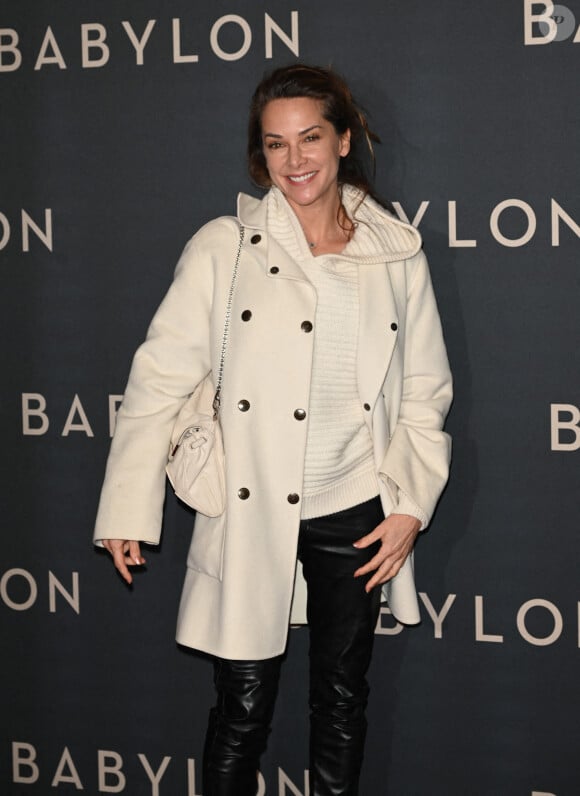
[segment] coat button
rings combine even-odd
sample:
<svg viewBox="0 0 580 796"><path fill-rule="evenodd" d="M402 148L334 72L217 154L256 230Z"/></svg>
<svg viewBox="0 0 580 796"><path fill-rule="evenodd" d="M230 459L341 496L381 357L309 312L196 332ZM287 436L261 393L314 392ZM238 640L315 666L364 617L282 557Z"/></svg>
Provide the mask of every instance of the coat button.
<svg viewBox="0 0 580 796"><path fill-rule="evenodd" d="M301 324L301 328L304 332L308 333L312 331L313 327L312 323L309 321L303 321Z"/></svg>
<svg viewBox="0 0 580 796"><path fill-rule="evenodd" d="M246 412L250 409L250 403L247 399L243 399L238 402L238 409L242 412Z"/></svg>
<svg viewBox="0 0 580 796"><path fill-rule="evenodd" d="M243 487L238 490L238 496L241 500L245 500L249 498L250 494L249 488Z"/></svg>
<svg viewBox="0 0 580 796"><path fill-rule="evenodd" d="M270 273L272 274L276 274L279 273L279 267L275 266L272 266L270 269Z"/></svg>
<svg viewBox="0 0 580 796"><path fill-rule="evenodd" d="M248 321L251 319L252 315L251 311L247 309L243 311L241 315L241 319L244 321Z"/></svg>
<svg viewBox="0 0 580 796"><path fill-rule="evenodd" d="M288 502L291 504L296 504L298 503L300 499L298 494L294 493L290 493L287 497Z"/></svg>
<svg viewBox="0 0 580 796"><path fill-rule="evenodd" d="M250 240L253 245L258 244L261 240L261 235L257 234L253 234Z"/></svg>
<svg viewBox="0 0 580 796"><path fill-rule="evenodd" d="M294 418L301 421L305 419L306 415L306 411L303 409L299 408L294 411Z"/></svg>
<svg viewBox="0 0 580 796"><path fill-rule="evenodd" d="M365 410L366 411L370 411L371 407L368 403L364 403L363 407Z"/></svg>
<svg viewBox="0 0 580 796"><path fill-rule="evenodd" d="M390 326L391 330L395 331L399 328L398 327L397 323L392 322Z"/></svg>

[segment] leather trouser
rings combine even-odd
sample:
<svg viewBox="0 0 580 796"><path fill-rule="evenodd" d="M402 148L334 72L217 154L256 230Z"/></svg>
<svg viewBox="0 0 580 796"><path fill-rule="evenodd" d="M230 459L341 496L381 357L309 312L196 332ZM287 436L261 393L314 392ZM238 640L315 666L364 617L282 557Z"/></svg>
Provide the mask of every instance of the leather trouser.
<svg viewBox="0 0 580 796"><path fill-rule="evenodd" d="M376 588L368 595L363 588L370 575L354 579L353 572L376 554L380 543L364 549L353 548L352 543L374 529L384 518L379 497L354 507L328 516L300 521L298 551L308 588L307 614L310 631L310 796L357 796L366 732L365 712L369 691L366 676L371 656L380 601L380 589ZM214 680L218 696L216 707L211 710L204 752L203 771L203 796L255 796L258 787L257 778L260 757L266 747L277 692L282 655L271 659L255 661L231 661L216 658Z"/></svg>

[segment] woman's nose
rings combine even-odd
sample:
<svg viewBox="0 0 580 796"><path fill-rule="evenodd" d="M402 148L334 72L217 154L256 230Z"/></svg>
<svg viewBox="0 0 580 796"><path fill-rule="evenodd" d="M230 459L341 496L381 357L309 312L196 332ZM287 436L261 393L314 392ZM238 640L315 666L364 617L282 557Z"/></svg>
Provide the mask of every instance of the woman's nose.
<svg viewBox="0 0 580 796"><path fill-rule="evenodd" d="M288 149L288 162L292 167L296 167L302 165L306 159L300 146L296 145L297 146L290 146Z"/></svg>

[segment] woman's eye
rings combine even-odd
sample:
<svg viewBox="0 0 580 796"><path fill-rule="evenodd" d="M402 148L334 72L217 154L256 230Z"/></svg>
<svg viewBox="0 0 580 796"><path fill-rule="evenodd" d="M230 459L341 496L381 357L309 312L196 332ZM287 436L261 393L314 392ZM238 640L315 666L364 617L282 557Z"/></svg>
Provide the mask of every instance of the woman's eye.
<svg viewBox="0 0 580 796"><path fill-rule="evenodd" d="M281 142L275 141L274 141L267 144L267 148L272 150L273 149L277 149L281 147L282 146Z"/></svg>
<svg viewBox="0 0 580 796"><path fill-rule="evenodd" d="M309 134L305 139L306 142L309 142L319 140L320 136L317 134Z"/></svg>

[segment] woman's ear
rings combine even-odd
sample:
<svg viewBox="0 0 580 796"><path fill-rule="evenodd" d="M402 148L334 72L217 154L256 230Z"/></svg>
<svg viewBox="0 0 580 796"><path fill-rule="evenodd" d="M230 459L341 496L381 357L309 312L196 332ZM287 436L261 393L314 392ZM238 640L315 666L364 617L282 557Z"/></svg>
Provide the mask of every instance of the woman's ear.
<svg viewBox="0 0 580 796"><path fill-rule="evenodd" d="M339 156L344 158L350 152L350 148L351 132L348 128L340 137L340 141Z"/></svg>

